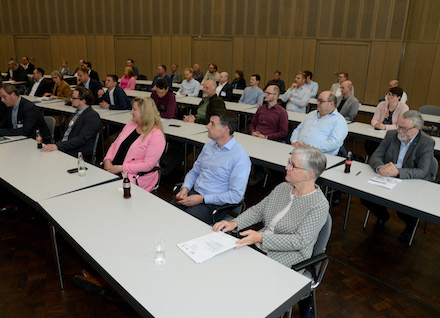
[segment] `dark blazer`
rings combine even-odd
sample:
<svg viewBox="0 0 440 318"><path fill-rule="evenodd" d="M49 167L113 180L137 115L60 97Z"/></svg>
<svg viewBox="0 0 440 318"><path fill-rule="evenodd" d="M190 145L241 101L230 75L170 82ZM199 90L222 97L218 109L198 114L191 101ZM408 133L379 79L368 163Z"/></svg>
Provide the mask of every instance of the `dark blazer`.
<svg viewBox="0 0 440 318"><path fill-rule="evenodd" d="M219 97L225 101L230 101L232 100L233 92L232 86L228 83L226 83L224 87L222 89L219 94Z"/></svg>
<svg viewBox="0 0 440 318"><path fill-rule="evenodd" d="M98 105L101 100L98 96L98 91L103 88L100 82L91 78L90 81L89 88L91 91L93 95L94 99L93 103L94 105ZM82 83L80 83L79 86L81 86L85 87L86 86Z"/></svg>
<svg viewBox="0 0 440 318"><path fill-rule="evenodd" d="M29 63L27 69L25 69L23 68L27 74L33 74L34 69L35 71L35 66L31 63Z"/></svg>
<svg viewBox="0 0 440 318"><path fill-rule="evenodd" d="M341 110L339 111L338 109L338 111L346 120L350 121L354 121L354 120L358 113L359 105L359 101L352 95L350 95L348 99L345 102ZM342 100L343 96L342 95L337 97L337 101L336 108L338 108Z"/></svg>
<svg viewBox="0 0 440 318"><path fill-rule="evenodd" d="M78 152L82 152L84 156L85 155L89 155L93 153L93 148L96 137L100 127L100 117L96 111L91 107L89 106L76 120L70 133L67 141L60 141L56 143L59 150L76 157L78 156Z"/></svg>
<svg viewBox="0 0 440 318"><path fill-rule="evenodd" d="M206 110L206 116L203 118L197 118L197 115L195 122L197 123L204 124L208 124L211 116L211 113L215 110L221 109L225 109L225 104L223 100L215 94L213 96L209 97L209 103ZM199 105L199 108L204 102L203 98Z"/></svg>
<svg viewBox="0 0 440 318"><path fill-rule="evenodd" d="M125 93L125 91L118 85L117 85L114 90L114 103L112 106L110 99L110 94L109 90L106 91L102 98L102 100L106 102L110 105L109 109L114 110L131 110L132 107L130 101Z"/></svg>
<svg viewBox="0 0 440 318"><path fill-rule="evenodd" d="M429 136L422 131L420 131L411 144L404 158L402 168L399 168L399 178L404 179L423 179L431 181L435 179L437 174L438 164L434 156L434 151L435 141ZM401 143L397 136L397 130L389 130L379 146L373 154L370 160L370 166L375 170L379 167L389 162L397 163Z"/></svg>
<svg viewBox="0 0 440 318"><path fill-rule="evenodd" d="M17 122L21 127L13 130L12 119L12 107L7 107L6 113L3 119L0 123L0 136L12 136L23 135L32 138L36 138L36 130L39 130L41 135L45 139L50 138L51 136L49 129L40 111L37 106L33 103L22 97L20 99L19 108L17 116Z"/></svg>
<svg viewBox="0 0 440 318"><path fill-rule="evenodd" d="M246 83L245 79L241 78L235 78L232 83L232 88L235 89L245 89L246 87Z"/></svg>
<svg viewBox="0 0 440 318"><path fill-rule="evenodd" d="M98 81L100 81L98 73L92 69L91 69L89 74L90 78L94 79Z"/></svg>
<svg viewBox="0 0 440 318"><path fill-rule="evenodd" d="M42 82L41 82L36 91L34 96L37 97L41 97L46 93L52 93L52 86L53 82L51 80L43 78ZM30 87L32 89L33 82ZM30 91L29 92L30 94Z"/></svg>
<svg viewBox="0 0 440 318"><path fill-rule="evenodd" d="M18 70L13 71L12 79L15 81L25 81L27 86L29 82L29 78L28 75L24 69L20 66L16 69ZM8 74L9 76L9 71Z"/></svg>

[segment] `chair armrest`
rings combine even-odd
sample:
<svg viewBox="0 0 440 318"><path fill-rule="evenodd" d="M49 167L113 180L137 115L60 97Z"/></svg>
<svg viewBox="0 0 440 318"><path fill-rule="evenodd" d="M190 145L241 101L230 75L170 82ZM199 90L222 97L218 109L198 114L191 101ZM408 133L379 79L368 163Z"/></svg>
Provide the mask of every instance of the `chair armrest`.
<svg viewBox="0 0 440 318"><path fill-rule="evenodd" d="M151 173L155 171L159 171L159 178L157 184L157 188L160 182L161 174L161 169L159 165L159 167L155 167L149 171L145 172L139 172L137 173L135 181L136 181L136 185L140 186L139 185L138 182L138 178L147 174ZM156 187L155 191L157 189Z"/></svg>
<svg viewBox="0 0 440 318"><path fill-rule="evenodd" d="M183 184L184 183L178 183L174 185L173 190L173 194L175 195L180 191Z"/></svg>
<svg viewBox="0 0 440 318"><path fill-rule="evenodd" d="M313 266L323 261L328 258L326 254L322 253L323 254L319 254L307 260L301 262L292 266L291 268L296 271L299 271L311 266Z"/></svg>
<svg viewBox="0 0 440 318"><path fill-rule="evenodd" d="M242 199L239 203L235 204L226 204L218 207L212 211L212 217L213 225L215 222L215 217L218 213L226 210L230 210L234 209L238 207L241 207L241 210L239 214L245 209L245 205L244 198L242 198Z"/></svg>

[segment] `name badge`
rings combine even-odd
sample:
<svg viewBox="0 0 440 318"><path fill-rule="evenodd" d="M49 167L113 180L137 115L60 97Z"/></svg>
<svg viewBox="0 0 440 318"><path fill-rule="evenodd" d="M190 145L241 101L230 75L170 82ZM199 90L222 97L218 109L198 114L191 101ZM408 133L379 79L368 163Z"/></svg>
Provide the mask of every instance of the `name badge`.
<svg viewBox="0 0 440 318"><path fill-rule="evenodd" d="M226 92L222 91L220 94L220 96L226 96Z"/></svg>
<svg viewBox="0 0 440 318"><path fill-rule="evenodd" d="M23 127L23 124L22 123L18 123L17 126L18 130L19 129Z"/></svg>
<svg viewBox="0 0 440 318"><path fill-rule="evenodd" d="M75 121L73 120L72 119L69 123L69 127L72 127L74 125Z"/></svg>

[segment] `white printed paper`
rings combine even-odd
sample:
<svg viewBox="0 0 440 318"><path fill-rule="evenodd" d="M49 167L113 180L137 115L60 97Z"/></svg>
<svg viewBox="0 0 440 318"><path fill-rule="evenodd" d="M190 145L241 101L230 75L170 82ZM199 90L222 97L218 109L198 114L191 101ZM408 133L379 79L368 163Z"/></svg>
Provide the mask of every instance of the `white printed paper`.
<svg viewBox="0 0 440 318"><path fill-rule="evenodd" d="M401 179L390 177L377 176L372 178L367 182L371 184L372 184L389 189L391 189L393 188L402 181Z"/></svg>

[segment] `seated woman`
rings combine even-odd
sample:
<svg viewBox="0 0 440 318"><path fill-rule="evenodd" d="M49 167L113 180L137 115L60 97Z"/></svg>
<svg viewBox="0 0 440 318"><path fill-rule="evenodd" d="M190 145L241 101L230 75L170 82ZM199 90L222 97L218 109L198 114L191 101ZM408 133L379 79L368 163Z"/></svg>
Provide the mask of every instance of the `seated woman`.
<svg viewBox="0 0 440 318"><path fill-rule="evenodd" d="M326 157L320 150L309 146L301 146L293 149L292 155L286 168L286 182L280 184L265 198L259 203L248 209L231 222L224 220L215 224L213 230L227 232L236 228L240 230L263 221L264 227L260 231L248 230L239 233L243 238L237 241L237 248L248 245L257 244L260 249L267 253L267 256L288 267L308 259L312 256L313 249L322 228L326 222L329 211L329 203L319 187L314 183L326 167ZM310 297L299 303L302 318L306 315L311 301Z"/></svg>
<svg viewBox="0 0 440 318"><path fill-rule="evenodd" d="M48 96L52 99L58 98L60 99L64 99L69 100L72 96L72 92L70 86L67 82L63 80L63 75L61 72L57 71L53 71L51 74L52 79L54 83L53 91L51 95L51 93L45 93L44 96Z"/></svg>
<svg viewBox="0 0 440 318"><path fill-rule="evenodd" d="M192 97L199 97L200 83L194 79L193 78L193 74L194 72L192 68L186 68L184 71L184 75L185 79L181 84L181 85L177 93L177 95L187 96Z"/></svg>
<svg viewBox="0 0 440 318"><path fill-rule="evenodd" d="M246 87L246 82L244 78L244 75L242 70L236 70L234 75L235 77L231 85L233 89L245 89Z"/></svg>
<svg viewBox="0 0 440 318"><path fill-rule="evenodd" d="M136 177L139 172L147 172L158 166L159 161L165 148L165 138L160 117L155 104L151 98L136 98L133 103L131 113L133 120L126 124L116 140L111 145L104 159L104 169L115 174L122 174L127 170L129 179L132 183L136 183ZM138 185L142 188L150 192L158 180L158 172L154 171L138 178Z"/></svg>
<svg viewBox="0 0 440 318"><path fill-rule="evenodd" d="M403 90L399 87L391 87L387 95L388 101L383 101L378 104L372 119L371 120L371 124L375 129L382 130L397 130L396 124L400 116L404 113L409 110L408 106L400 101L403 94ZM365 149L369 158L372 155L379 145L379 142L368 140L365 143Z"/></svg>
<svg viewBox="0 0 440 318"><path fill-rule="evenodd" d="M130 67L125 67L123 76L121 79L120 83L120 87L127 90L134 90L136 85L136 79L134 76L134 72L132 68Z"/></svg>

